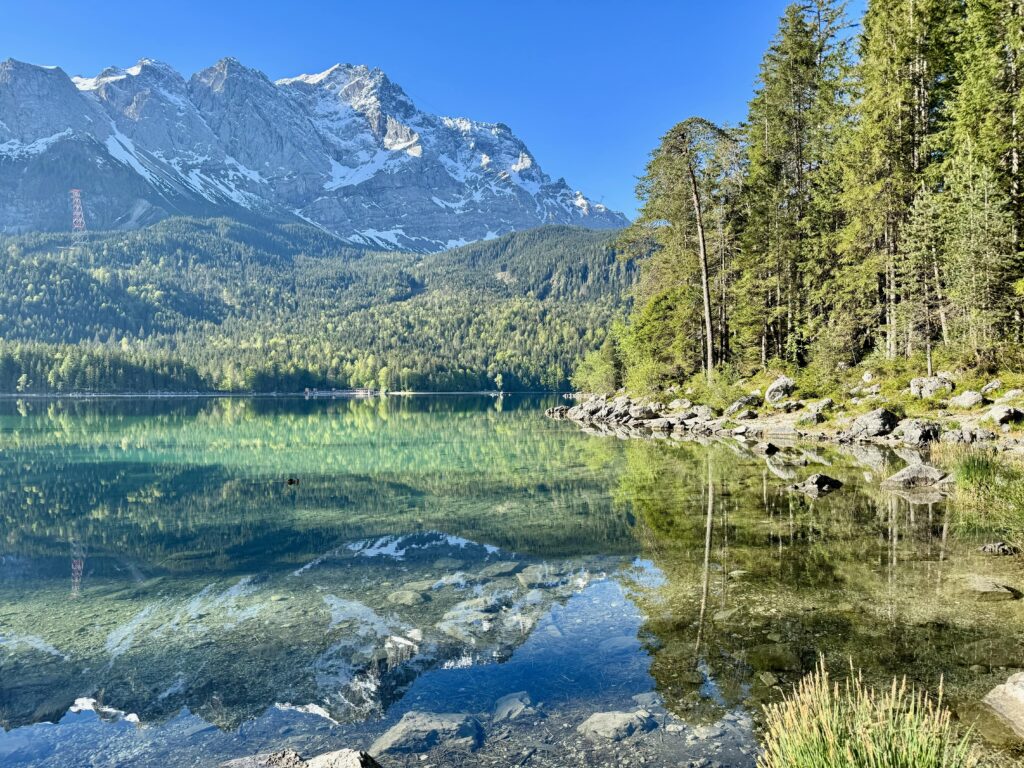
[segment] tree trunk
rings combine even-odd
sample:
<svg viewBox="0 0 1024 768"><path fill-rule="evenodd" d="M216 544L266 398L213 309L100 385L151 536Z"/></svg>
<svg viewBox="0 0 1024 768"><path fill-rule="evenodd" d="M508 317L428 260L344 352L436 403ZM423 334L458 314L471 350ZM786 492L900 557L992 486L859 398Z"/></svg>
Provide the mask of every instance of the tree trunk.
<svg viewBox="0 0 1024 768"><path fill-rule="evenodd" d="M714 339L710 298L709 272L706 248L706 241L700 196L696 177L692 164L688 162L687 167L689 176L697 230L699 257L700 262L704 313L704 321L706 333L706 369L709 377L715 364L714 357Z"/></svg>

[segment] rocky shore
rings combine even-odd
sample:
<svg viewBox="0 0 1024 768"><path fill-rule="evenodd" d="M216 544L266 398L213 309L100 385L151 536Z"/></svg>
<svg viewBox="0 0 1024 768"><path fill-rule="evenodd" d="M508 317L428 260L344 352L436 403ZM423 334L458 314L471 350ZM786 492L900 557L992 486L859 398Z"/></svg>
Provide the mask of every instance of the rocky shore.
<svg viewBox="0 0 1024 768"><path fill-rule="evenodd" d="M936 442L951 444L987 444L1002 450L1024 452L1024 438L1012 435L1014 426L1024 421L1024 409L1016 407L1024 400L1024 391L1017 389L1002 391L1003 383L995 379L979 391L967 390L953 396L956 386L950 374L911 380L907 395L934 403L933 415L926 418L902 418L882 399L880 386L865 373L864 384L850 390L848 401L839 404L830 398L807 400L795 398L796 382L782 375L763 392L750 392L720 411L706 404L696 404L681 396L666 402L652 398L634 398L622 393L611 395L572 394L577 404L556 406L545 411L550 418L574 421L587 431L624 438L732 438L744 442L778 439L848 443L874 443L895 448L925 448ZM876 407L853 416L851 410L862 411L865 404Z"/></svg>

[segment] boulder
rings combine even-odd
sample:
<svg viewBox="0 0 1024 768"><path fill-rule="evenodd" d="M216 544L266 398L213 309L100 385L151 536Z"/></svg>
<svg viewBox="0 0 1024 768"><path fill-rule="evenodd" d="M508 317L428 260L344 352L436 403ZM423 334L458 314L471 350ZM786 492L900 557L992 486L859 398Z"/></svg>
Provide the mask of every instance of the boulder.
<svg viewBox="0 0 1024 768"><path fill-rule="evenodd" d="M774 403L772 407L777 410L787 413L791 413L800 409L803 407L803 402L798 400L785 400Z"/></svg>
<svg viewBox="0 0 1024 768"><path fill-rule="evenodd" d="M1010 390L1009 390L999 397L996 402L1008 402L1024 396L1024 390L1015 388Z"/></svg>
<svg viewBox="0 0 1024 768"><path fill-rule="evenodd" d="M435 714L416 711L406 712L397 724L393 726L377 739L370 748L370 752L377 755L387 752L425 752L441 744L451 748L474 750L483 744L483 729L478 720L468 714L460 713Z"/></svg>
<svg viewBox="0 0 1024 768"><path fill-rule="evenodd" d="M986 396L993 394L1003 387L1003 382L998 378L988 382L988 383L981 388L981 394Z"/></svg>
<svg viewBox="0 0 1024 768"><path fill-rule="evenodd" d="M517 578L524 588L532 588L549 585L558 582L558 577L547 566L536 564L527 567L517 574Z"/></svg>
<svg viewBox="0 0 1024 768"><path fill-rule="evenodd" d="M997 424L1001 425L1015 423L1024 418L1024 412L1014 407L1005 405L996 405L987 412L985 418Z"/></svg>
<svg viewBox="0 0 1024 768"><path fill-rule="evenodd" d="M628 415L635 420L645 420L655 418L659 415L656 409L651 404L637 404L632 406L628 410Z"/></svg>
<svg viewBox="0 0 1024 768"><path fill-rule="evenodd" d="M914 378L910 382L910 392L912 396L922 398L931 398L947 394L953 391L955 386L948 374L941 373L935 376Z"/></svg>
<svg viewBox="0 0 1024 768"><path fill-rule="evenodd" d="M796 424L802 426L814 426L823 423L825 420L825 416L820 412L811 411L802 415L797 419Z"/></svg>
<svg viewBox="0 0 1024 768"><path fill-rule="evenodd" d="M681 398L670 401L668 405L668 411L675 412L686 411L692 407L692 402L686 399Z"/></svg>
<svg viewBox="0 0 1024 768"><path fill-rule="evenodd" d="M773 404L784 399L794 391L796 387L795 381L785 376L780 376L767 388L764 398L766 403Z"/></svg>
<svg viewBox="0 0 1024 768"><path fill-rule="evenodd" d="M749 407L758 407L761 403L761 397L757 394L750 394L742 397L733 402L724 412L724 416L731 416Z"/></svg>
<svg viewBox="0 0 1024 768"><path fill-rule="evenodd" d="M831 410L834 406L834 402L831 398L827 397L809 404L808 409L810 413L815 413L822 414L826 411Z"/></svg>
<svg viewBox="0 0 1024 768"><path fill-rule="evenodd" d="M404 589L390 593L387 597L388 602L399 606L410 607L416 606L426 602L429 598L422 593L410 590Z"/></svg>
<svg viewBox="0 0 1024 768"><path fill-rule="evenodd" d="M486 578L493 578L513 575L520 569L521 565L518 561L499 561L486 566L479 571L480 576Z"/></svg>
<svg viewBox="0 0 1024 768"><path fill-rule="evenodd" d="M901 439L904 445L915 447L920 447L938 440L940 436L940 427L937 423L919 419L904 419L899 423L895 432Z"/></svg>
<svg viewBox="0 0 1024 768"><path fill-rule="evenodd" d="M500 697L495 704L492 717L492 721L496 723L515 719L521 715L534 712L531 698L525 690Z"/></svg>
<svg viewBox="0 0 1024 768"><path fill-rule="evenodd" d="M985 554L1004 556L1014 556L1020 554L1020 548L1014 545L1001 541L987 543L979 547L979 551Z"/></svg>
<svg viewBox="0 0 1024 768"><path fill-rule="evenodd" d="M306 768L306 763L297 752L289 749L271 753L265 753L236 759L221 763L221 768Z"/></svg>
<svg viewBox="0 0 1024 768"><path fill-rule="evenodd" d="M756 419L758 415L755 411L748 409L742 410L734 414L733 417L736 420L751 420Z"/></svg>
<svg viewBox="0 0 1024 768"><path fill-rule="evenodd" d="M948 404L952 407L962 409L968 409L976 407L984 403L985 399L982 393L972 390L968 390L950 399Z"/></svg>
<svg viewBox="0 0 1024 768"><path fill-rule="evenodd" d="M592 741L610 741L617 742L637 732L644 732L654 729L657 725L655 721L645 709L631 712L623 711L602 712L593 714L577 728L578 733Z"/></svg>
<svg viewBox="0 0 1024 768"><path fill-rule="evenodd" d="M760 442L753 447L753 451L760 455L767 456L771 456L779 452L779 448L771 442Z"/></svg>
<svg viewBox="0 0 1024 768"><path fill-rule="evenodd" d="M319 755L306 761L307 768L381 768L378 762L371 757L368 753L349 749L345 749Z"/></svg>
<svg viewBox="0 0 1024 768"><path fill-rule="evenodd" d="M847 433L850 438L859 439L882 436L890 434L899 422L898 417L886 408L878 408L855 419Z"/></svg>
<svg viewBox="0 0 1024 768"><path fill-rule="evenodd" d="M1018 737L1024 740L1024 673L1019 672L1009 677L1006 683L994 687L983 699L983 703L989 707L997 716L1011 728Z"/></svg>
<svg viewBox="0 0 1024 768"><path fill-rule="evenodd" d="M884 481L881 487L892 490L905 490L932 486L938 483L946 477L946 473L930 465L921 463L909 465Z"/></svg>
<svg viewBox="0 0 1024 768"><path fill-rule="evenodd" d="M698 405L693 408L693 410L695 417L698 421L705 422L709 421L715 418L716 414L712 407L705 405Z"/></svg>
<svg viewBox="0 0 1024 768"><path fill-rule="evenodd" d="M838 480L821 473L817 473L812 475L802 482L790 486L790 490L804 493L814 498L827 494L842 487L843 483Z"/></svg>

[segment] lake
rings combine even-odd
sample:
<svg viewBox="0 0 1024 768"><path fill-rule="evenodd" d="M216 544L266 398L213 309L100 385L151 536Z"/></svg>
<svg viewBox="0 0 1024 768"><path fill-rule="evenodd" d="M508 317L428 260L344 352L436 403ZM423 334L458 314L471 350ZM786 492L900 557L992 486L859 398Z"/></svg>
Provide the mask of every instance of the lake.
<svg viewBox="0 0 1024 768"><path fill-rule="evenodd" d="M198 766L289 746L307 755L345 747L367 748L409 712L456 713L477 724L473 750L439 743L427 751L383 755L382 765L616 765L641 755L646 765L755 765L760 711L822 659L837 676L854 666L879 685L897 675L942 694L960 718L974 718L982 695L1024 664L1024 600L987 601L963 586L965 577L980 575L1024 587L1020 559L982 555L983 535L960 530L943 499L881 492L878 482L914 458L871 446L789 446L773 457L758 457L740 443L625 440L591 435L542 415L555 397L422 396L353 400L251 399L0 400L0 762L5 766ZM636 733L604 735L577 731L594 712L631 712ZM817 471L843 480L842 489L815 501L786 488ZM993 748L1003 744L1000 729L983 717L977 728Z"/></svg>

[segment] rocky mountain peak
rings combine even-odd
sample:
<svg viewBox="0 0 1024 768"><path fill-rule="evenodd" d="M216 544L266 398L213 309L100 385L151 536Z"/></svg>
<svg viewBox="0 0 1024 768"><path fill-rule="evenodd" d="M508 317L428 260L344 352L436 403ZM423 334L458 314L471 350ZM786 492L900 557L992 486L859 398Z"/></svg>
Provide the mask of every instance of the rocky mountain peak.
<svg viewBox="0 0 1024 768"><path fill-rule="evenodd" d="M379 68L339 63L321 72L271 81L265 74L227 57L186 80L168 64L145 58L128 68L109 67L93 77L70 78L62 71L9 60L0 65L0 231L67 228L65 191L70 185L82 188L93 227L135 226L169 215L255 215L308 221L355 245L433 251L546 223L565 223L602 228L624 226L626 219L547 176L532 153L507 125L438 116L419 110L405 91Z"/></svg>

